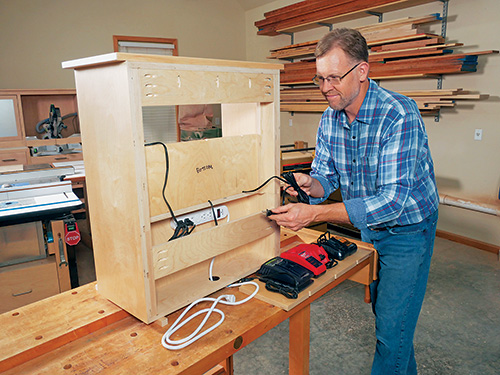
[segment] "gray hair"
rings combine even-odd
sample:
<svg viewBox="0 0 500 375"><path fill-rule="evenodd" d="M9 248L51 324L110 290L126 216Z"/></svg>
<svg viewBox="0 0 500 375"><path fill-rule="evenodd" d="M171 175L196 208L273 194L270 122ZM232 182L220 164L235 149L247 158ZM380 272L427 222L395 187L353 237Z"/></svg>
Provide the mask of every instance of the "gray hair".
<svg viewBox="0 0 500 375"><path fill-rule="evenodd" d="M317 44L315 51L315 57L319 58L326 54L335 47L341 48L353 61L363 61L368 62L368 47L365 39L359 31L347 28L338 28L330 32L324 36L322 38Z"/></svg>

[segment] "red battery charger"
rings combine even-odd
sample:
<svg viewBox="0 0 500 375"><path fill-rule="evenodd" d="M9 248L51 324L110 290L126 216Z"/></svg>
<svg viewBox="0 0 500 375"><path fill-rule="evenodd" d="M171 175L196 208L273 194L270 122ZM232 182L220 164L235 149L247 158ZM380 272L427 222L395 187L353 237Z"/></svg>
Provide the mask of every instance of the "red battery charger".
<svg viewBox="0 0 500 375"><path fill-rule="evenodd" d="M327 264L330 260L326 251L320 246L313 244L300 244L280 254L280 257L294 262L313 272L315 278L327 271Z"/></svg>

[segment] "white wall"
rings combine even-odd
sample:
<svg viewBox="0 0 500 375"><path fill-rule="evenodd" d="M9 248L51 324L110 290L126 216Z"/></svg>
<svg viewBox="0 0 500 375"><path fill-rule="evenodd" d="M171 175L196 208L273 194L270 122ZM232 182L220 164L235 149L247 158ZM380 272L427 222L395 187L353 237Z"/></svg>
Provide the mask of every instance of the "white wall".
<svg viewBox="0 0 500 375"><path fill-rule="evenodd" d="M38 88L74 88L73 70L61 70L61 62L78 58L113 52L113 35L178 38L179 55L183 56L245 60L244 11L238 3L232 0L82 0L0 0L0 88L9 89Z"/></svg>
<svg viewBox="0 0 500 375"><path fill-rule="evenodd" d="M451 110L443 110L439 123L431 117L424 117L435 164L437 180L440 193L472 200L477 200L500 207L499 195L500 179L500 55L481 56L478 72L469 74L445 75L442 88L463 88L491 95L490 99L482 101L473 101L462 104ZM500 4L497 0L454 0L449 2L447 36L448 42L460 42L465 45L456 52L469 52L494 49L499 49L500 23L498 19ZM500 246L500 218L447 206L440 206L439 229ZM290 44L290 37L285 35L273 37L259 36L253 22L264 19L264 12L297 2L281 0L246 12L246 51L248 60L265 61L270 49ZM291 143L295 140L305 140L314 145L317 126L320 118L319 114L291 114L281 112L281 143ZM384 20L438 13L442 13L442 2L433 3L385 14ZM382 85L390 89L436 89L436 80L409 80L381 81ZM323 27L313 30L295 34L295 43L319 39L328 29ZM335 25L353 27L377 22L376 17L367 17L356 21ZM483 129L483 141L474 141L474 131L477 127ZM430 31L440 34L440 24L430 26Z"/></svg>

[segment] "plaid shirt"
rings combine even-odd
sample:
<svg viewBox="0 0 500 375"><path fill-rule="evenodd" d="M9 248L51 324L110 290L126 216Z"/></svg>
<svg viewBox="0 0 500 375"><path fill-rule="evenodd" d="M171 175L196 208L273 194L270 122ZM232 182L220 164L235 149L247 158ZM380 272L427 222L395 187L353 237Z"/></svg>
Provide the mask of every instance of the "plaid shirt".
<svg viewBox="0 0 500 375"><path fill-rule="evenodd" d="M436 211L439 203L439 199L434 176L433 163L428 145L427 135L416 102L404 96L379 87L374 81L370 80L369 88L356 118L350 125L344 111L336 111L329 107L323 114L318 131L315 157L313 162L311 175L322 184L325 194L322 198L312 198L311 203L316 204L323 201L340 186L342 197L351 221L358 229L371 228L379 228L418 223Z"/></svg>

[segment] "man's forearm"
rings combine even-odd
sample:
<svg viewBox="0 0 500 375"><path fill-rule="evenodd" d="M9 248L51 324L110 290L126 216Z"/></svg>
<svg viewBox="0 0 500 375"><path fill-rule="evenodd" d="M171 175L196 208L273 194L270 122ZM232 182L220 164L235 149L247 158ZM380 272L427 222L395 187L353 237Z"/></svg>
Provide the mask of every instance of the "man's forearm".
<svg viewBox="0 0 500 375"><path fill-rule="evenodd" d="M335 203L331 204L324 204L313 206L315 211L315 222L326 222L342 224L351 224L347 211L343 203Z"/></svg>
<svg viewBox="0 0 500 375"><path fill-rule="evenodd" d="M312 177L312 181L311 186L309 192L311 197L318 198L320 198L324 196L325 192L323 187L319 181L317 179L313 178Z"/></svg>

